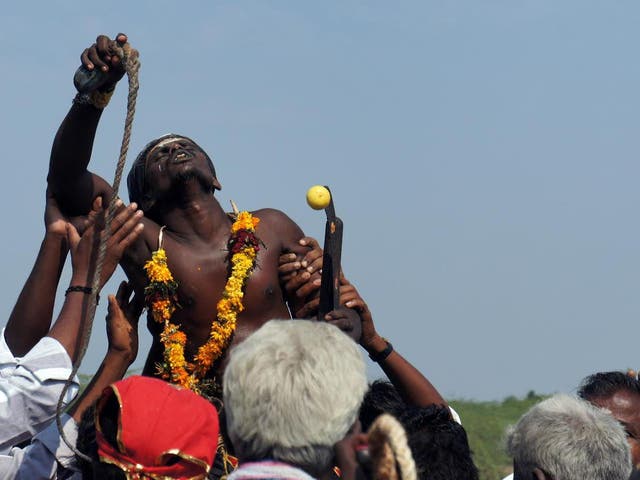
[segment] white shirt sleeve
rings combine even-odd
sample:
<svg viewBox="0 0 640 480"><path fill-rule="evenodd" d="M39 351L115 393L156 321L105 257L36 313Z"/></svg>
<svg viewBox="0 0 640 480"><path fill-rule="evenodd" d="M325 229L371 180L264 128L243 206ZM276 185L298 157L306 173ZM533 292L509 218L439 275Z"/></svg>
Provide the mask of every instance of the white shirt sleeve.
<svg viewBox="0 0 640 480"><path fill-rule="evenodd" d="M0 478L23 480L54 479L64 471L64 478L71 479L80 479L81 477L77 467L74 453L62 439L54 420L45 430L35 436L31 444L25 448L12 448L8 455L0 455ZM64 433L71 443L75 444L77 437L77 426L74 420L67 415L63 415L62 420Z"/></svg>
<svg viewBox="0 0 640 480"><path fill-rule="evenodd" d="M72 363L64 347L54 338L44 337L23 357L14 357L5 341L3 329L0 339L0 454L7 454L11 447L32 437L46 426L55 415L58 399L66 382L72 371ZM64 401L66 405L76 396L79 383L76 377L67 392Z"/></svg>
<svg viewBox="0 0 640 480"><path fill-rule="evenodd" d="M451 414L452 417L455 422L461 425L462 425L461 419L458 413L450 405L449 407Z"/></svg>

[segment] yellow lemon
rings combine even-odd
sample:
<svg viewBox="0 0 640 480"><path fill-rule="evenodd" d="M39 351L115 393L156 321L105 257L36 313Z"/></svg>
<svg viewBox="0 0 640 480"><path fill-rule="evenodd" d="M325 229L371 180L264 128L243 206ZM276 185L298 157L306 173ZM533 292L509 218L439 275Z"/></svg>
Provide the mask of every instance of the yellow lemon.
<svg viewBox="0 0 640 480"><path fill-rule="evenodd" d="M331 196L329 190L325 187L320 185L316 185L308 189L306 196L306 200L310 207L314 209L319 210L326 208L330 204Z"/></svg>

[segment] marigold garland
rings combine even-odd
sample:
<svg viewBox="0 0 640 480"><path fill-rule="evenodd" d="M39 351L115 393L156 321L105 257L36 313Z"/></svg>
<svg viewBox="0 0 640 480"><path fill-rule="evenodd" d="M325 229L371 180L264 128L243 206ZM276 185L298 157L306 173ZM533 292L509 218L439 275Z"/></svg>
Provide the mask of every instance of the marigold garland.
<svg viewBox="0 0 640 480"><path fill-rule="evenodd" d="M256 265L257 254L262 243L254 233L260 219L245 211L239 213L231 227L231 233L228 245L231 266L231 270L220 300L217 305L217 318L212 322L209 338L206 343L199 347L192 363L186 361L184 351L187 339L186 335L170 320L177 307L177 291L178 285L168 267L166 253L161 247L152 254L152 258L143 266L150 282L145 290L145 298L155 321L164 325L160 338L164 348L164 362L158 366L158 372L163 378L188 389L201 393L201 382L216 360L220 358L229 344L236 327L237 315L244 310L243 300L246 281Z"/></svg>

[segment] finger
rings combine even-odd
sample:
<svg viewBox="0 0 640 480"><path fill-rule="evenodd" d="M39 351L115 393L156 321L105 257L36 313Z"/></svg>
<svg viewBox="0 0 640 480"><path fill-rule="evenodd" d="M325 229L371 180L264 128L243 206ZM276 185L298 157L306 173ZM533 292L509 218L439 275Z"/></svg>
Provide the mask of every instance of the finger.
<svg viewBox="0 0 640 480"><path fill-rule="evenodd" d="M93 63L89 58L89 52L90 48L86 48L82 53L80 58L81 60L82 65L84 65L86 69L90 71L94 69L96 67Z"/></svg>
<svg viewBox="0 0 640 480"><path fill-rule="evenodd" d="M364 312L368 308L366 304L361 298L349 299L343 300L341 297L341 304L348 308L353 309L360 313Z"/></svg>
<svg viewBox="0 0 640 480"><path fill-rule="evenodd" d="M92 207L92 211L94 212L98 212L102 210L103 209L102 205L103 201L101 196L96 196L96 197L93 202Z"/></svg>
<svg viewBox="0 0 640 480"><path fill-rule="evenodd" d="M298 289L296 291L296 296L299 298L305 298L319 289L321 285L321 279L320 275L316 273L312 275L312 279L308 281Z"/></svg>
<svg viewBox="0 0 640 480"><path fill-rule="evenodd" d="M133 232L136 232L141 224L141 220L143 216L143 212L140 210L131 213L129 212L122 212L120 215L128 214L123 224L119 226L113 231L112 236L112 244L118 244L123 243L126 238ZM141 233L138 230L137 234Z"/></svg>
<svg viewBox="0 0 640 480"><path fill-rule="evenodd" d="M95 44L87 49L87 54L89 61L93 66L93 67L105 72L108 71L108 66L104 61L99 51L98 47Z"/></svg>
<svg viewBox="0 0 640 480"><path fill-rule="evenodd" d="M122 33L118 33L116 36L116 42L120 44L121 46L125 44L128 40L128 38L126 34Z"/></svg>
<svg viewBox="0 0 640 480"><path fill-rule="evenodd" d="M278 260L279 265L281 265L294 262L298 260L298 256L296 253L290 252L286 252L288 253L281 254L279 257L279 262Z"/></svg>
<svg viewBox="0 0 640 480"><path fill-rule="evenodd" d="M80 236L77 231L73 225L67 222L65 226L66 228L67 241L70 249L75 250L77 246L80 241Z"/></svg>
<svg viewBox="0 0 640 480"><path fill-rule="evenodd" d="M119 231L124 227L126 229L129 221L136 216L138 211L136 202L132 202L131 204L121 211L114 216L111 222L111 234L114 241L119 241L119 239L125 236L128 232L123 232ZM140 216L142 213L140 210ZM131 225L128 227L131 228Z"/></svg>
<svg viewBox="0 0 640 480"><path fill-rule="evenodd" d="M300 262L294 261L295 262L285 263L281 263L278 269L279 274L291 274L289 273L297 272L301 267L301 266Z"/></svg>
<svg viewBox="0 0 640 480"><path fill-rule="evenodd" d="M285 289L287 292L296 291L303 285L311 278L311 274L307 272L303 272L291 276L291 279L285 283Z"/></svg>
<svg viewBox="0 0 640 480"><path fill-rule="evenodd" d="M300 245L309 247L311 249L315 249L320 248L318 242L315 238L311 237L303 237L299 242Z"/></svg>
<svg viewBox="0 0 640 480"><path fill-rule="evenodd" d="M318 309L319 305L319 298L315 298L308 302L297 311L296 314L299 318L307 318L315 314Z"/></svg>
<svg viewBox="0 0 640 480"><path fill-rule="evenodd" d="M99 35L96 40L97 53L99 54L101 60L105 62L111 62L111 56L114 54L113 47L116 43L107 36ZM109 70L109 67L107 63L104 63L104 67L100 67L105 72Z"/></svg>
<svg viewBox="0 0 640 480"><path fill-rule="evenodd" d="M321 254L320 256L314 259L312 258L305 257L305 258L302 263L303 265L306 264L306 270L310 273L316 272L317 271L321 271L323 264L323 258Z"/></svg>
<svg viewBox="0 0 640 480"><path fill-rule="evenodd" d="M348 319L342 318L338 319L327 320L326 322L333 325L337 327L344 332L350 332L353 330L353 326L352 322Z"/></svg>
<svg viewBox="0 0 640 480"><path fill-rule="evenodd" d="M120 306L119 308L118 302L116 298L113 294L109 294L108 297L108 303L107 312L108 310L107 320L108 320L112 319L115 314L120 311Z"/></svg>
<svg viewBox="0 0 640 480"><path fill-rule="evenodd" d="M140 235L144 229L144 224L138 223L130 233L123 239L119 243L119 248L121 252L124 252L129 246L135 242Z"/></svg>
<svg viewBox="0 0 640 480"><path fill-rule="evenodd" d="M338 309L327 313L325 316L325 320L327 321L336 320L344 318L347 318L347 313L346 311L342 309Z"/></svg>

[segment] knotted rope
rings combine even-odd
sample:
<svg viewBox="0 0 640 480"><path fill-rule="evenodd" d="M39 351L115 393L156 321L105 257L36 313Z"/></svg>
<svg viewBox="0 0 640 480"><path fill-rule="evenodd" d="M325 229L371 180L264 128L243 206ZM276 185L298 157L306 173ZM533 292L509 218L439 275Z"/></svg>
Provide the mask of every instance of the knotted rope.
<svg viewBox="0 0 640 480"><path fill-rule="evenodd" d="M404 429L394 417L388 414L381 414L371 426L368 432L369 451L371 460L373 480L416 480L417 476L415 464L409 447Z"/></svg>
<svg viewBox="0 0 640 480"><path fill-rule="evenodd" d="M101 273L106 253L106 247L111 233L110 228L111 222L116 213L116 203L118 199L118 193L129 147L139 85L138 78L138 72L140 66L138 52L127 43L121 46L114 42L114 51L121 60L128 78L128 88L127 111L119 157L112 185L113 194L108 207L103 234L100 241L97 256L94 254L95 266L91 279L91 293L83 303L81 328L78 336L79 348L77 357L73 365L72 371L64 386L58 401L56 412L56 423L61 436L65 443L73 450L75 454L91 463L92 459L78 451L75 446L71 444L64 433L61 418L64 398L78 371L88 347L97 305L97 297L100 286Z"/></svg>

